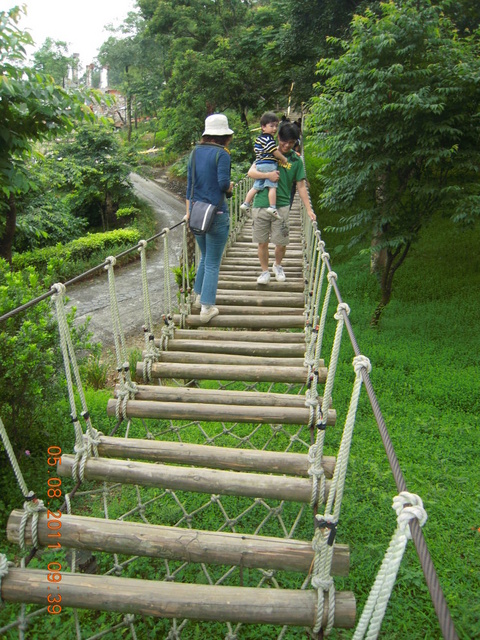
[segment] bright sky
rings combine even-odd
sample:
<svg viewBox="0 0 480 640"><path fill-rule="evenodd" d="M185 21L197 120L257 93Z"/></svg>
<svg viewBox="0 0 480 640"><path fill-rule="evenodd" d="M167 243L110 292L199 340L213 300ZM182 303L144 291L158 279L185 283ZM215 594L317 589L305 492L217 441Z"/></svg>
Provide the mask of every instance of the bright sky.
<svg viewBox="0 0 480 640"><path fill-rule="evenodd" d="M66 42L69 48L69 54L80 53L81 67L91 63L96 56L99 48L110 34L104 30L104 26L111 23L115 26L121 24L129 12L135 8L135 0L0 0L0 10L8 10L14 6L26 4L27 8L27 16L23 16L19 24L21 29L28 29L35 42L35 49L40 48L47 37Z"/></svg>

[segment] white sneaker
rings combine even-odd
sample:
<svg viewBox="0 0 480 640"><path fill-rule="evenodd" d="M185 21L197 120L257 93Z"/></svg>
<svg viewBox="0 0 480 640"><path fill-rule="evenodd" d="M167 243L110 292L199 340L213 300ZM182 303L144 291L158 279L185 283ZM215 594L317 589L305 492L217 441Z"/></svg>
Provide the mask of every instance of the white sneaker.
<svg viewBox="0 0 480 640"><path fill-rule="evenodd" d="M279 282L284 282L286 279L286 277L282 266L280 265L273 264L272 269L276 279Z"/></svg>
<svg viewBox="0 0 480 640"><path fill-rule="evenodd" d="M213 318L219 314L219 310L218 308L214 306L210 306L202 305L202 309L200 313L200 321L203 323L207 323Z"/></svg>
<svg viewBox="0 0 480 640"><path fill-rule="evenodd" d="M278 211L276 208L277 207L271 207L271 206L267 208L266 211L275 218L278 219L280 218Z"/></svg>
<svg viewBox="0 0 480 640"><path fill-rule="evenodd" d="M201 294L196 294L195 297L194 301L192 305L195 308L201 308L200 295Z"/></svg>
<svg viewBox="0 0 480 640"><path fill-rule="evenodd" d="M257 279L257 284L268 284L268 283L270 280L270 274L268 270L263 272L262 273Z"/></svg>

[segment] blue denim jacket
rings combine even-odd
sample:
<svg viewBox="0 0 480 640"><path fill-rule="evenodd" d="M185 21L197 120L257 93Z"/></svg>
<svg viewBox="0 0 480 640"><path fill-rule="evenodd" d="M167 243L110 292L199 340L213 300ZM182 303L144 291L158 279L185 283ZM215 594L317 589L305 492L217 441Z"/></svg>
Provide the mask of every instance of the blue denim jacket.
<svg viewBox="0 0 480 640"><path fill-rule="evenodd" d="M191 199L192 170L192 156L195 152L195 178L193 194L193 201L209 202L217 206L226 213L229 209L225 199L225 192L229 189L230 185L231 166L230 155L223 147L215 144L201 144L196 146L194 151L190 156L188 164L188 173L186 197L187 201Z"/></svg>

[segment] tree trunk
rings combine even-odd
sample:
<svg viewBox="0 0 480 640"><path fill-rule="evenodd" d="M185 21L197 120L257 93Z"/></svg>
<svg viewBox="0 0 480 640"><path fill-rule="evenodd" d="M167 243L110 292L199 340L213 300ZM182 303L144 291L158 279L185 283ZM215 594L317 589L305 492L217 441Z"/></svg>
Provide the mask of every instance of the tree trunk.
<svg viewBox="0 0 480 640"><path fill-rule="evenodd" d="M385 266L383 270L380 282L381 288L381 299L374 312L371 319L371 326L375 327L377 326L383 311L391 299L394 275L405 259L412 243L408 242L402 247L400 247L393 252L389 249L385 250L386 256Z"/></svg>
<svg viewBox="0 0 480 640"><path fill-rule="evenodd" d="M0 238L0 256L11 264L12 258L12 247L16 226L16 218L17 216L15 199L13 195L10 195L7 205L6 212L6 217L4 233Z"/></svg>

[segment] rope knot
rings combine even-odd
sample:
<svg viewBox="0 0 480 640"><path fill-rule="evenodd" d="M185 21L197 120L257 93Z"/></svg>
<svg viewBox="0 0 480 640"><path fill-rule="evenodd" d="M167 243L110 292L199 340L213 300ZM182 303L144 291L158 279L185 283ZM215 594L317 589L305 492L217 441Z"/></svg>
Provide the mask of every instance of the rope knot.
<svg viewBox="0 0 480 640"><path fill-rule="evenodd" d="M322 251L321 257L322 261L326 262L325 261L330 259L330 254L328 252Z"/></svg>
<svg viewBox="0 0 480 640"><path fill-rule="evenodd" d="M9 567L14 565L13 564L7 560L7 556L4 554L0 554L0 580L8 574Z"/></svg>
<svg viewBox="0 0 480 640"><path fill-rule="evenodd" d="M360 355L353 358L353 365L356 375L358 376L363 368L367 370L367 374L371 372L372 368L370 361L367 356Z"/></svg>
<svg viewBox="0 0 480 640"><path fill-rule="evenodd" d="M345 303L340 303L337 307L337 311L334 316L335 320L339 320L343 319L343 313L341 312L345 312L347 316L349 315L350 311L350 307Z"/></svg>
<svg viewBox="0 0 480 640"><path fill-rule="evenodd" d="M165 236L169 234L170 230L168 227L165 227L162 231L162 233L166 234L165 235Z"/></svg>
<svg viewBox="0 0 480 640"><path fill-rule="evenodd" d="M333 578L329 577L330 578L321 578L318 576L312 576L311 583L314 588L318 590L321 589L325 591L329 591L334 585Z"/></svg>
<svg viewBox="0 0 480 640"><path fill-rule="evenodd" d="M403 532L407 539L411 539L411 533L408 526L410 521L415 518L419 521L419 525L423 527L427 519L427 514L423 506L423 503L421 499L418 495L405 491L394 497L392 507L395 511L397 515L397 520L398 526L402 528Z"/></svg>
<svg viewBox="0 0 480 640"><path fill-rule="evenodd" d="M106 265L105 266L104 268L107 270L110 268L115 266L116 264L116 258L113 256L108 256L105 260Z"/></svg>
<svg viewBox="0 0 480 640"><path fill-rule="evenodd" d="M142 239L143 240L139 240L138 245L138 251L140 252L146 249L147 245L148 244L146 240Z"/></svg>
<svg viewBox="0 0 480 640"><path fill-rule="evenodd" d="M331 271L327 273L327 278L330 283L333 279L334 280L336 281L338 278L337 273L333 271Z"/></svg>
<svg viewBox="0 0 480 640"><path fill-rule="evenodd" d="M59 282L60 283L56 283L51 286L51 290L57 292L53 295L53 299L55 299L59 296L61 297L65 296L66 288L64 284Z"/></svg>

